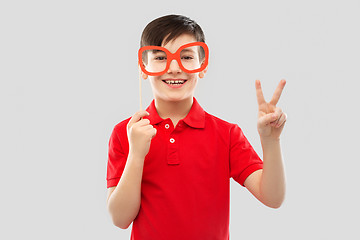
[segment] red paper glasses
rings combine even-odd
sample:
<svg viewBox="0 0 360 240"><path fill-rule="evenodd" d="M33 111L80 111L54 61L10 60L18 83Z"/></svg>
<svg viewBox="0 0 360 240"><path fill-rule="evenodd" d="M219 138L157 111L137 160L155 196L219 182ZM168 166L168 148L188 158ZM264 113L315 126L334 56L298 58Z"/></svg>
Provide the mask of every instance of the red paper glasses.
<svg viewBox="0 0 360 240"><path fill-rule="evenodd" d="M139 64L143 72L148 75L155 76L161 75L167 72L169 68L171 62L174 58L176 60L180 68L185 72L190 73L194 73L202 71L207 67L208 63L208 46L203 42L193 42L182 46L174 53L172 53L164 47L156 46L146 46L139 49L138 56Z"/></svg>

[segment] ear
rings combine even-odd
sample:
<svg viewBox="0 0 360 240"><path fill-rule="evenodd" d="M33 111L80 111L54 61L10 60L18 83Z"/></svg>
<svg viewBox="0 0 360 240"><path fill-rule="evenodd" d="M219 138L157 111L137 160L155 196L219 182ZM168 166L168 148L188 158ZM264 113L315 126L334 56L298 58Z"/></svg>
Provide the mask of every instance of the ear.
<svg viewBox="0 0 360 240"><path fill-rule="evenodd" d="M203 71L199 72L199 78L204 78L205 74L207 71L208 67L206 67Z"/></svg>
<svg viewBox="0 0 360 240"><path fill-rule="evenodd" d="M141 71L141 76L143 79L147 79L148 77L149 76Z"/></svg>
<svg viewBox="0 0 360 240"><path fill-rule="evenodd" d="M144 73L141 69L140 64L139 66L138 69L139 67L139 72L140 76L144 79L147 79L148 77L148 75Z"/></svg>

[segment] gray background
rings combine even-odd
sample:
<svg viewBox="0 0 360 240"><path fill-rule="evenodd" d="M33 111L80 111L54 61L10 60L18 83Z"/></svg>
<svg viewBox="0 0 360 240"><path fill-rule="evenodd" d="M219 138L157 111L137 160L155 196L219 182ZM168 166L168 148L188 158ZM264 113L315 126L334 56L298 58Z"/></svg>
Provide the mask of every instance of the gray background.
<svg viewBox="0 0 360 240"><path fill-rule="evenodd" d="M206 111L225 120L238 124L261 157L262 151L256 127L257 107L254 83L256 79L261 79L265 98L270 99L281 78L288 80L278 105L289 115L282 137L282 146L287 178L287 195L283 206L276 210L263 206L243 187L231 180L230 239L359 239L358 225L360 196L358 188L359 101L357 97L359 82L360 50L359 43L360 1L224 1L112 1L0 1L0 104L1 110L0 125L1 239L129 239L131 226L126 231L113 226L106 209L106 171L108 143L114 125L138 110L137 52L141 33L147 23L157 17L171 13L182 14L194 19L203 27L210 50L209 70L205 79L201 79L195 95ZM149 82L143 82L143 105L147 106L152 98Z"/></svg>

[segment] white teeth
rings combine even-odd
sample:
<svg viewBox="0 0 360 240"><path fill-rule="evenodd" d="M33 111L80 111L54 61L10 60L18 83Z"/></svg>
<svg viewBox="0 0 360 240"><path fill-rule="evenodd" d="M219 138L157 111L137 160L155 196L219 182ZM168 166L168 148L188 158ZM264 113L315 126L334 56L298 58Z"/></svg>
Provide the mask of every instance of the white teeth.
<svg viewBox="0 0 360 240"><path fill-rule="evenodd" d="M169 84L182 84L186 81L182 80L166 80L166 83Z"/></svg>

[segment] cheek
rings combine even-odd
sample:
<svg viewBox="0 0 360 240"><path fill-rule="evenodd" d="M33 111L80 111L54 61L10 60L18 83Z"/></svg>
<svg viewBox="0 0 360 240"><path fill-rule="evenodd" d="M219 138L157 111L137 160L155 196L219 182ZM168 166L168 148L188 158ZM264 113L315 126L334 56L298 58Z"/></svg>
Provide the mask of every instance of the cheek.
<svg viewBox="0 0 360 240"><path fill-rule="evenodd" d="M162 85L162 83L161 79L158 78L160 77L154 76L149 76L149 79L148 79L150 83L150 85L153 91L157 92L159 88L160 89Z"/></svg>
<svg viewBox="0 0 360 240"><path fill-rule="evenodd" d="M161 82L161 78L158 76L149 76L149 79L152 85L153 84L160 83Z"/></svg>
<svg viewBox="0 0 360 240"><path fill-rule="evenodd" d="M198 73L193 73L191 74L187 74L187 75L188 81L189 79L192 83L196 83L198 77Z"/></svg>

